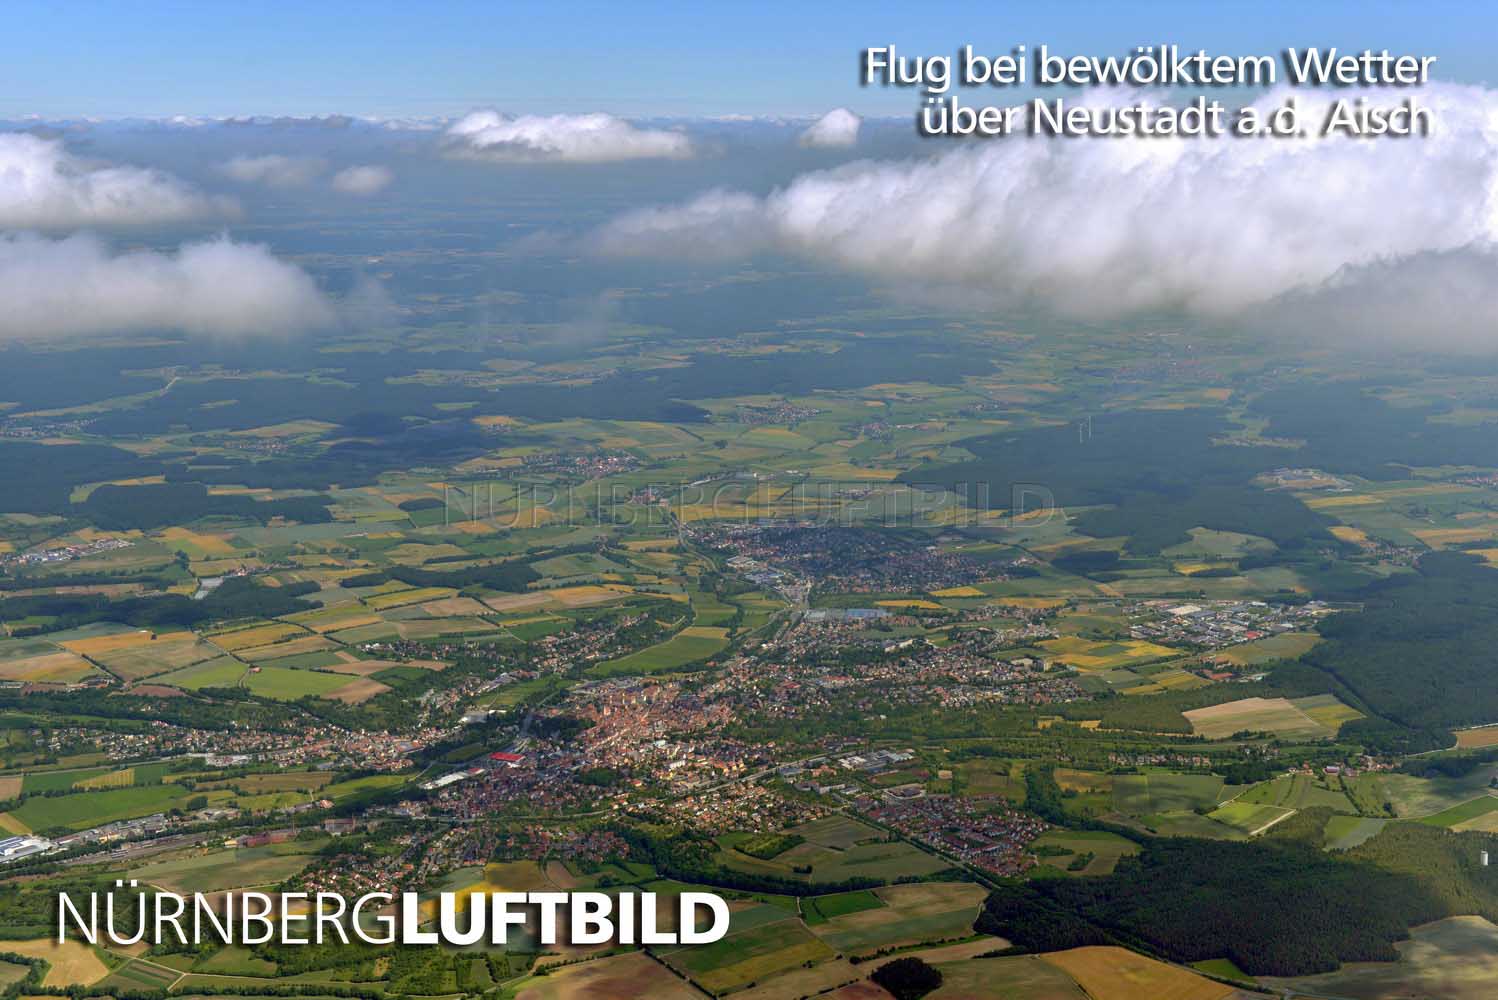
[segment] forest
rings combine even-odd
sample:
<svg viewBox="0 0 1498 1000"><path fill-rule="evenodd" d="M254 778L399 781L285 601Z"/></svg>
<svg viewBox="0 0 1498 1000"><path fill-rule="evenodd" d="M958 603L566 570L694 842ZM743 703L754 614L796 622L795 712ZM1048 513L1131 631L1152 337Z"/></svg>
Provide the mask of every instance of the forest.
<svg viewBox="0 0 1498 1000"><path fill-rule="evenodd" d="M1498 838L1484 834L1452 834L1443 830L1400 822L1353 851L1327 855L1317 844L1274 838L1243 842L1172 838L1147 838L1139 856L1121 860L1114 873L1103 878L1039 880L1000 887L989 897L975 927L981 932L998 934L1034 952L1105 943L1128 944L1185 964L1225 957L1253 975L1302 975L1333 970L1346 961L1395 961L1393 942L1406 938L1409 927L1465 912L1498 918L1498 875L1480 866L1479 850L1492 849Z"/></svg>

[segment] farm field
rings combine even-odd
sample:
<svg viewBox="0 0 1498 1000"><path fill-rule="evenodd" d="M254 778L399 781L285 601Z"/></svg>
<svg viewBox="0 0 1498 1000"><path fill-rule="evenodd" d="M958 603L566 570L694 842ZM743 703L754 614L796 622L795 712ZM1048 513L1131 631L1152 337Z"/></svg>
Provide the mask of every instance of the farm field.
<svg viewBox="0 0 1498 1000"><path fill-rule="evenodd" d="M1457 740L1456 747L1463 749L1479 749L1498 745L1498 726L1487 726L1481 728L1461 730L1456 733Z"/></svg>
<svg viewBox="0 0 1498 1000"><path fill-rule="evenodd" d="M727 629L691 625L666 641L621 658L604 662L588 669L589 674L595 676L608 676L628 674L646 674L669 671L710 657L722 650L727 644Z"/></svg>
<svg viewBox="0 0 1498 1000"><path fill-rule="evenodd" d="M841 914L813 927L811 931L837 952L850 955L874 952L881 948L963 936L969 933L979 907L986 894L982 887L969 883L913 883L883 887L872 891L882 905Z"/></svg>
<svg viewBox="0 0 1498 1000"><path fill-rule="evenodd" d="M666 949L660 953L663 960L690 976L710 991L723 992L739 988L785 970L831 958L834 950L810 933L799 920L788 914L785 919L729 935L714 943Z"/></svg>
<svg viewBox="0 0 1498 1000"><path fill-rule="evenodd" d="M42 958L49 962L50 967L41 982L44 987L88 986L102 980L110 971L89 945L71 939L60 943L50 937L32 940L0 942L4 950L34 958Z"/></svg>
<svg viewBox="0 0 1498 1000"><path fill-rule="evenodd" d="M981 958L939 965L944 980L937 990L927 995L927 1000L989 1000L996 997L1013 997L1025 1000L1089 1000L1089 996L1064 969L1038 956L1013 956L997 958Z"/></svg>
<svg viewBox="0 0 1498 1000"><path fill-rule="evenodd" d="M632 952L564 967L541 977L533 977L522 982L515 994L515 1000L583 1000L590 997L607 997L613 1000L699 1000L701 994L657 962L641 952Z"/></svg>
<svg viewBox="0 0 1498 1000"><path fill-rule="evenodd" d="M1313 739L1334 734L1334 728L1324 724L1311 716L1308 711L1321 711L1325 716L1330 707L1318 700L1304 710L1290 699L1253 697L1182 713L1191 724L1193 733L1211 739L1227 739L1239 731L1270 732L1285 738Z"/></svg>
<svg viewBox="0 0 1498 1000"><path fill-rule="evenodd" d="M1223 825L1245 836L1251 836L1263 832L1292 815L1296 810L1272 805L1248 803L1241 800L1225 803L1205 817Z"/></svg>
<svg viewBox="0 0 1498 1000"><path fill-rule="evenodd" d="M1340 777L1334 776L1296 774L1278 777L1255 785L1238 795L1235 802L1299 809L1324 806L1343 813L1354 813L1358 811L1345 793Z"/></svg>
<svg viewBox="0 0 1498 1000"><path fill-rule="evenodd" d="M98 673L95 667L78 654L68 651L60 650L33 656L0 661L0 680L36 683L70 684Z"/></svg>
<svg viewBox="0 0 1498 1000"><path fill-rule="evenodd" d="M1142 774L1113 776L1113 803L1116 810L1127 815L1141 816L1192 811L1199 807L1215 807L1227 794L1222 778L1212 775L1178 774L1161 771L1152 771Z"/></svg>
<svg viewBox="0 0 1498 1000"><path fill-rule="evenodd" d="M128 819L167 811L186 798L182 790L168 785L157 785L78 793L52 797L31 797L8 814L34 831L40 832L60 828L79 830L123 819Z"/></svg>
<svg viewBox="0 0 1498 1000"><path fill-rule="evenodd" d="M1049 652L1056 659L1082 670L1097 671L1113 670L1177 656L1179 651L1158 644L1136 640L1095 641L1071 636L1041 641L1038 645Z"/></svg>
<svg viewBox="0 0 1498 1000"><path fill-rule="evenodd" d="M299 872L313 860L313 855L282 852L276 846L212 851L194 856L148 864L132 872L132 877L179 893L208 892L276 884Z"/></svg>
<svg viewBox="0 0 1498 1000"><path fill-rule="evenodd" d="M1112 872L1121 858L1138 852L1140 846L1126 838L1106 831L1085 831L1051 830L1035 840L1030 847L1047 847L1068 851L1063 855L1050 855L1043 858L1042 863L1070 875L1100 875ZM1072 872L1068 867L1072 861L1092 854L1092 859L1084 868Z"/></svg>
<svg viewBox="0 0 1498 1000"><path fill-rule="evenodd" d="M1498 991L1498 927L1479 916L1460 916L1413 928L1409 940L1394 943L1400 955L1399 961L1386 963L1349 963L1334 973L1292 978L1262 977L1261 982L1273 988L1286 988L1356 1000L1404 1000L1411 997L1438 997L1444 1000L1486 1000Z"/></svg>
<svg viewBox="0 0 1498 1000"><path fill-rule="evenodd" d="M1234 988L1118 947L1085 947L1044 954L1043 960L1057 967L1073 978L1093 1000L1221 1000L1236 992Z"/></svg>
<svg viewBox="0 0 1498 1000"><path fill-rule="evenodd" d="M1288 632L1224 648L1214 653L1212 657L1237 666L1253 666L1278 660L1295 659L1311 649L1320 641L1320 636L1314 633Z"/></svg>
<svg viewBox="0 0 1498 1000"><path fill-rule="evenodd" d="M1465 803L1454 806L1435 814L1423 818L1419 821L1428 825L1454 829L1462 829L1473 828L1468 824L1479 823L1478 829L1482 829L1481 820L1498 810L1498 796L1484 794Z"/></svg>

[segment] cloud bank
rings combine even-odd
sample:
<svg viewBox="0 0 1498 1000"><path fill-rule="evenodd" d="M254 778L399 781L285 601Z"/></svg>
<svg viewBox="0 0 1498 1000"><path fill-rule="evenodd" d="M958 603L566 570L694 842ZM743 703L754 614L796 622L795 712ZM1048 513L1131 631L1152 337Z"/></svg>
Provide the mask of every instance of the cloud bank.
<svg viewBox="0 0 1498 1000"><path fill-rule="evenodd" d="M597 163L654 158L683 159L695 154L688 136L674 131L640 128L605 112L596 114L507 117L491 109L469 113L446 131L446 145L450 154L499 162L546 162Z"/></svg>
<svg viewBox="0 0 1498 1000"><path fill-rule="evenodd" d="M331 180L331 187L340 193L358 196L371 196L382 190L394 180L394 174L389 168L377 165L360 165L348 167L336 173Z"/></svg>
<svg viewBox="0 0 1498 1000"><path fill-rule="evenodd" d="M856 144L862 119L850 110L843 108L838 108L829 112L804 131L799 138L799 144L804 147L813 148L848 148Z"/></svg>
<svg viewBox="0 0 1498 1000"><path fill-rule="evenodd" d="M269 154L258 156L236 156L220 166L220 171L235 181L248 184L260 184L274 188L289 188L306 187L326 170L326 162L316 157L298 157L279 154Z"/></svg>
<svg viewBox="0 0 1498 1000"><path fill-rule="evenodd" d="M1257 323L1264 317L1355 337L1363 320L1402 328L1405 339L1444 336L1449 346L1498 346L1493 246L1498 240L1498 91L1440 83L1421 90L1419 100L1436 112L1437 130L1429 138L1187 139L1140 138L936 140L944 151L927 160L857 163L804 175L765 197L716 190L683 205L638 210L614 220L596 235L599 248L613 254L747 254L769 249L798 254L879 279L976 294L992 306L1038 307L1053 314L1094 320L1158 312L1214 323ZM1330 96L1299 93L1305 121L1318 124ZM1276 90L1257 103L1277 108L1287 94ZM1449 322L1445 332L1430 330L1434 318ZM1377 104L1392 101L1386 92L1368 95Z"/></svg>
<svg viewBox="0 0 1498 1000"><path fill-rule="evenodd" d="M207 196L182 180L155 169L92 162L69 153L60 141L22 133L0 134L0 227L47 229L155 224L231 216L238 210L232 200Z"/></svg>
<svg viewBox="0 0 1498 1000"><path fill-rule="evenodd" d="M339 320L336 306L299 267L277 260L265 247L219 239L182 245L175 253L143 252L114 253L95 236L79 235L53 240L30 234L0 234L0 339L41 339L124 332L167 331L219 336L279 335L332 326Z"/></svg>

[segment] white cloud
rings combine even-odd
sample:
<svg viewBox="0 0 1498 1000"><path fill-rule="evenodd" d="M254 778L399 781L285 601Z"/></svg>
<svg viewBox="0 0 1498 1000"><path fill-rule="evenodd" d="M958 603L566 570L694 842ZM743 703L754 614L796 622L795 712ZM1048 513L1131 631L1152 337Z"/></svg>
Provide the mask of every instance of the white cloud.
<svg viewBox="0 0 1498 1000"><path fill-rule="evenodd" d="M1443 84L1422 88L1416 98L1436 113L1436 129L1429 138L1208 138L931 140L942 152L925 160L856 163L803 175L763 198L715 191L683 206L632 212L613 221L597 235L606 252L674 254L775 249L804 255L880 279L976 292L993 306L1037 306L1056 314L1095 319L1161 311L1212 322L1244 322L1276 300L1350 299L1354 280L1383 282L1405 264L1422 266L1424 292L1440 300L1447 281L1456 283L1441 318L1480 296L1460 294L1498 236L1498 91ZM1297 94L1306 120L1318 128L1331 96L1355 99L1360 95L1341 90L1334 95ZM1276 90L1257 102L1277 108L1287 95ZM1411 336L1430 336L1416 311ZM1366 95L1380 105L1395 101L1384 92ZM1440 256L1471 249L1471 259Z"/></svg>
<svg viewBox="0 0 1498 1000"><path fill-rule="evenodd" d="M53 229L98 225L106 226L170 223L236 214L234 201L207 196L180 179L156 169L92 162L69 153L60 141L22 133L0 134L0 227Z"/></svg>
<svg viewBox="0 0 1498 1000"><path fill-rule="evenodd" d="M332 188L341 193L359 196L369 196L377 193L393 182L394 174L389 168L378 165L360 165L349 167L336 173L331 180Z"/></svg>
<svg viewBox="0 0 1498 1000"><path fill-rule="evenodd" d="M447 129L447 146L451 154L504 162L552 162L596 163L649 158L683 159L693 155L693 147L687 136L677 131L640 128L624 120L605 113L567 115L507 117L491 109L470 113Z"/></svg>
<svg viewBox="0 0 1498 1000"><path fill-rule="evenodd" d="M0 234L0 339L38 339L137 331L172 331L218 336L279 335L332 326L338 321L338 309L306 272L273 256L265 247L220 239L184 244L174 254L149 251L114 253L95 236L84 234L53 240L30 234Z"/></svg>
<svg viewBox="0 0 1498 1000"><path fill-rule="evenodd" d="M260 184L274 188L293 188L307 186L327 169L325 161L314 157L298 157L279 154L268 154L259 156L237 156L220 165L221 172L235 181L248 184Z"/></svg>
<svg viewBox="0 0 1498 1000"><path fill-rule="evenodd" d="M858 115L845 108L837 108L827 113L802 133L799 139L800 145L811 148L847 148L856 144L862 120Z"/></svg>

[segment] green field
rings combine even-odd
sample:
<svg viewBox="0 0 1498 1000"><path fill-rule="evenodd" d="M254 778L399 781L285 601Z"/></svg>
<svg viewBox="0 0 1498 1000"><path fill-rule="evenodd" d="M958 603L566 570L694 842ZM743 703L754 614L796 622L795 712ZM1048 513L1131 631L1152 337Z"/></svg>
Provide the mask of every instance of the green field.
<svg viewBox="0 0 1498 1000"><path fill-rule="evenodd" d="M1419 821L1429 825L1449 828L1489 814L1498 810L1498 796L1484 795L1424 818Z"/></svg>
<svg viewBox="0 0 1498 1000"><path fill-rule="evenodd" d="M1244 835L1251 835L1292 814L1294 810L1271 805L1263 805L1240 801L1225 803L1206 817Z"/></svg>
<svg viewBox="0 0 1498 1000"><path fill-rule="evenodd" d="M687 946L662 952L661 956L667 964L689 975L707 989L722 993L761 980L775 973L832 957L833 950L815 937L797 920L788 918L727 936L710 944Z"/></svg>
<svg viewBox="0 0 1498 1000"><path fill-rule="evenodd" d="M254 848L221 850L180 859L149 864L134 871L132 876L144 882L163 886L179 893L212 892L226 889L277 884L305 868L314 859L310 853L284 853L277 849L287 844Z"/></svg>
<svg viewBox="0 0 1498 1000"><path fill-rule="evenodd" d="M190 797L182 789L167 785L158 785L76 793L54 797L38 797L28 799L10 813L34 831L41 832L53 829L81 830L118 820L135 818L169 810Z"/></svg>
<svg viewBox="0 0 1498 1000"><path fill-rule="evenodd" d="M1191 811L1200 806L1214 807L1225 796L1222 778L1214 775L1181 774L1153 771L1144 774L1115 776L1113 787L1114 808L1127 815L1141 816Z"/></svg>
<svg viewBox="0 0 1498 1000"><path fill-rule="evenodd" d="M847 914L880 907L885 904L872 892L865 889L851 892L809 897L802 902L802 911L807 924L823 923L833 918Z"/></svg>
<svg viewBox="0 0 1498 1000"><path fill-rule="evenodd" d="M1295 774L1276 778L1253 786L1238 796L1236 802L1276 806L1293 809L1301 809L1324 806L1343 813L1354 813L1358 811L1345 793L1340 777L1334 776Z"/></svg>
<svg viewBox="0 0 1498 1000"><path fill-rule="evenodd" d="M320 697L338 688L348 685L352 679L347 675L264 666L249 674L245 679L245 686L256 695L277 700L291 701L308 696Z"/></svg>
<svg viewBox="0 0 1498 1000"><path fill-rule="evenodd" d="M1137 853L1140 846L1124 837L1105 831L1086 831L1052 830L1043 834L1030 845L1031 849L1039 847L1063 850L1068 853L1044 856L1041 863L1071 875L1100 875L1112 872L1120 858ZM1068 867L1074 860L1092 855L1092 860L1078 871L1071 871Z"/></svg>
<svg viewBox="0 0 1498 1000"><path fill-rule="evenodd" d="M666 641L617 659L601 663L588 669L588 675L601 677L632 674L647 674L672 670L709 658L722 650L727 644L726 638L720 634L722 629L688 628Z"/></svg>

